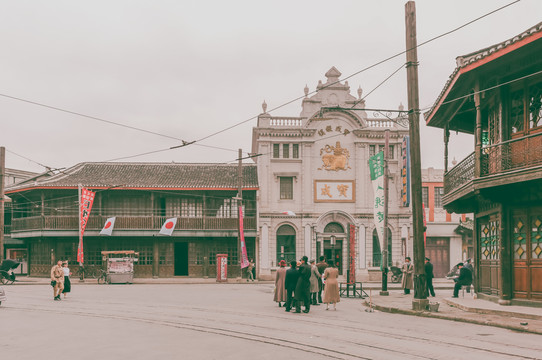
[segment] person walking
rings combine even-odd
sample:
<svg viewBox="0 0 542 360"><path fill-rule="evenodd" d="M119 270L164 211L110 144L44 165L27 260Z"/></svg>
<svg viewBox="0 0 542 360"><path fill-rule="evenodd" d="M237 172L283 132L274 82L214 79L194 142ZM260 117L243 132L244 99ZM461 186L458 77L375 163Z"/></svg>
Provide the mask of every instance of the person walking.
<svg viewBox="0 0 542 360"><path fill-rule="evenodd" d="M303 302L305 309L302 311L307 314L310 310L310 283L311 269L309 265L307 264L308 260L308 256L304 256L300 259L301 263L298 269L299 275L296 286L295 291L294 297L296 301L296 313L301 313L301 302Z"/></svg>
<svg viewBox="0 0 542 360"><path fill-rule="evenodd" d="M61 300L60 295L62 293L64 286L64 273L62 265L62 261L59 260L56 265L52 267L51 272L51 285L53 285L54 293L54 300Z"/></svg>
<svg viewBox="0 0 542 360"><path fill-rule="evenodd" d="M414 267L412 263L411 265L411 258L406 256L405 261L405 262L402 267L403 276L402 279L402 287L404 290L404 294L410 294L410 289L414 288L413 287L413 277Z"/></svg>
<svg viewBox="0 0 542 360"><path fill-rule="evenodd" d="M247 273L248 277L247 278L247 283L250 280L254 281L254 277L253 270L255 266L253 259L252 258L249 260L249 264L247 268Z"/></svg>
<svg viewBox="0 0 542 360"><path fill-rule="evenodd" d="M469 288L472 283L472 273L466 266L465 268L463 263L460 263L456 266L458 267L460 271L458 279L454 279L455 283L454 287L453 296L454 298L458 298L458 293L462 286L468 284Z"/></svg>
<svg viewBox="0 0 542 360"><path fill-rule="evenodd" d="M287 295L285 287L286 271L287 273L286 267L285 269L286 263L283 259L279 263L279 269L277 270L275 282L275 287L274 302L278 302L278 306L281 307L281 302L287 302Z"/></svg>
<svg viewBox="0 0 542 360"><path fill-rule="evenodd" d="M339 288L338 283L338 278L339 274L338 270L333 263L333 261L328 261L328 266L325 270L323 275L325 280L324 293L323 302L326 303L326 310L329 310L329 304L333 302L333 307L336 312L336 303L340 302Z"/></svg>
<svg viewBox="0 0 542 360"><path fill-rule="evenodd" d="M310 283L310 287L311 305L314 305L319 306L319 303L317 301L317 296L319 289L319 279L321 282L321 277L317 267L315 263L315 259L310 261L311 270Z"/></svg>
<svg viewBox="0 0 542 360"><path fill-rule="evenodd" d="M324 285L322 279L325 270L328 266L325 260L325 256L320 256L319 260L321 260L316 265L318 269L320 275L318 281L319 285L318 296L318 303L322 303L322 292L324 288Z"/></svg>
<svg viewBox="0 0 542 360"><path fill-rule="evenodd" d="M297 263L294 259L290 263L290 269L286 270L285 281L285 287L287 295L287 299L285 305L285 311L288 312L291 310L292 306L295 306L294 294L298 279L299 275L297 268Z"/></svg>
<svg viewBox="0 0 542 360"><path fill-rule="evenodd" d="M71 290L71 283L70 278L71 274L70 270L68 266L68 261L64 261L62 265L63 265L64 283L64 288L62 292L63 296L64 294L64 300L66 297L68 292L69 293Z"/></svg>
<svg viewBox="0 0 542 360"><path fill-rule="evenodd" d="M428 257L426 257L425 260L425 266L424 264L425 270L426 280L428 293L430 293L432 297L435 297L435 293L432 281L433 281L434 276L433 271L433 265Z"/></svg>

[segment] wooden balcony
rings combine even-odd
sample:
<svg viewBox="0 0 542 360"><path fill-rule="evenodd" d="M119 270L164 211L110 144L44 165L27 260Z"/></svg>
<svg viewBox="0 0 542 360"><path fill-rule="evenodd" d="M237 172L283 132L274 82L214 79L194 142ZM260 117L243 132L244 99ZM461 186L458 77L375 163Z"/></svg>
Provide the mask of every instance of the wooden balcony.
<svg viewBox="0 0 542 360"><path fill-rule="evenodd" d="M56 230L70 230L77 231L78 227L78 220L77 216L33 216L35 217L18 218L12 219L11 231L12 233L28 231ZM238 223L238 219L234 218L200 217L187 218L183 217L178 217L177 224L174 230L237 230ZM117 216L115 223L115 230L154 230L159 231L165 221L169 217L161 216L149 217L151 216ZM87 225L86 230L101 230L107 220L107 216L91 215ZM256 218L250 217L244 219L244 225L245 229L256 230Z"/></svg>
<svg viewBox="0 0 542 360"><path fill-rule="evenodd" d="M542 178L542 133L538 133L506 141L483 148L480 157L480 177L475 177L475 152L469 155L444 175L444 192L443 203L447 210L454 210L454 206L448 206L455 202L468 200L477 190Z"/></svg>

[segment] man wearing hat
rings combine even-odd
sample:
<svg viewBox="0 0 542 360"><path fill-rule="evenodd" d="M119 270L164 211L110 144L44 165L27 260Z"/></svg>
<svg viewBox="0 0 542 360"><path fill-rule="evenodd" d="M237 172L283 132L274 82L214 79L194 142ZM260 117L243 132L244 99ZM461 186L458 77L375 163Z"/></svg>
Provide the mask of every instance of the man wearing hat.
<svg viewBox="0 0 542 360"><path fill-rule="evenodd" d="M460 271L459 276L458 278L453 280L456 282L454 288L453 297L456 298L458 297L458 293L461 288L461 286L466 285L470 286L472 283L472 273L468 268L464 267L464 265L462 262L456 265L458 267Z"/></svg>
<svg viewBox="0 0 542 360"><path fill-rule="evenodd" d="M311 268L308 264L308 257L304 255L301 259L301 263L298 270L299 276L296 286L295 291L296 309L296 313L301 313L301 302L303 302L305 307L306 308L302 311L307 314L310 310L310 286Z"/></svg>
<svg viewBox="0 0 542 360"><path fill-rule="evenodd" d="M435 297L435 293L432 281L434 277L433 270L433 265L428 257L425 257L425 269L426 279L427 289L428 293L430 293L432 297Z"/></svg>

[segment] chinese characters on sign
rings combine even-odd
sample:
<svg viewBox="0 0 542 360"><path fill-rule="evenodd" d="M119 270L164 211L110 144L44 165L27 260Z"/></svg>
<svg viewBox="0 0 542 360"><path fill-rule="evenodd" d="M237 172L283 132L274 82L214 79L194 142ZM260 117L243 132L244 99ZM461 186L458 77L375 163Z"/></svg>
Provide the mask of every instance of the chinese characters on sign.
<svg viewBox="0 0 542 360"><path fill-rule="evenodd" d="M384 175L384 152L382 151L369 158L369 162L371 179L374 193L374 221L377 233L379 239L380 249L384 249L383 245L384 235L383 225L384 219L384 200L385 202L383 185Z"/></svg>
<svg viewBox="0 0 542 360"><path fill-rule="evenodd" d="M334 129L332 125L328 125L325 129L319 129L318 132L319 135L322 136L326 135L327 133L336 132L342 133L343 135L347 135L351 132L347 129L342 129L342 126L335 126L335 128Z"/></svg>
<svg viewBox="0 0 542 360"><path fill-rule="evenodd" d="M410 203L410 148L409 137L405 136L403 139L402 150L402 168L401 172L402 186L401 191L402 203L404 207L408 207Z"/></svg>
<svg viewBox="0 0 542 360"><path fill-rule="evenodd" d="M94 199L95 193L85 188L82 188L79 202L80 206L80 221L79 242L77 256L77 262L84 263L83 240L83 234L85 230L90 214Z"/></svg>
<svg viewBox="0 0 542 360"><path fill-rule="evenodd" d="M355 202L355 184L353 180L314 180L314 202Z"/></svg>

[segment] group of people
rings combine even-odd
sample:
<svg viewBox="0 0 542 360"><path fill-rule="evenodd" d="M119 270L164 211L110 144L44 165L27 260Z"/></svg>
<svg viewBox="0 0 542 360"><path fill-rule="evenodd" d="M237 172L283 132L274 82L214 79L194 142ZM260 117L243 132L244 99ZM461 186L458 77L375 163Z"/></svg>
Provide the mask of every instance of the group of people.
<svg viewBox="0 0 542 360"><path fill-rule="evenodd" d="M295 312L300 314L302 303L304 307L303 313L309 313L311 305L318 306L322 303L326 303L326 310L328 310L331 303L336 311L336 304L340 301L338 280L339 272L332 260L326 263L324 255L320 257L320 261L316 264L314 259L309 262L307 256L303 256L298 263L294 260L290 262L290 268L286 270L286 261L282 259L279 263L279 268L276 273L274 301L278 303L279 307L284 306L286 312L290 312L295 306ZM324 294L322 299L322 290Z"/></svg>
<svg viewBox="0 0 542 360"><path fill-rule="evenodd" d="M470 286L472 282L473 267L469 259L464 263L462 262L456 265L459 270L459 276L454 279L455 283L454 288L453 297L458 298L458 293L462 286L469 286L466 292L470 292ZM402 287L404 291L404 294L410 294L410 291L413 287L413 281L414 267L411 263L411 258L406 256L405 261L402 267ZM427 293L434 297L435 297L435 293L432 281L434 277L433 269L433 265L428 257L425 257L425 263L424 267L426 277Z"/></svg>
<svg viewBox="0 0 542 360"><path fill-rule="evenodd" d="M61 295L62 293L65 299L67 295L71 290L71 286L70 277L71 273L67 261L58 260L57 265L52 267L51 272L51 285L53 288L55 301L61 300Z"/></svg>

